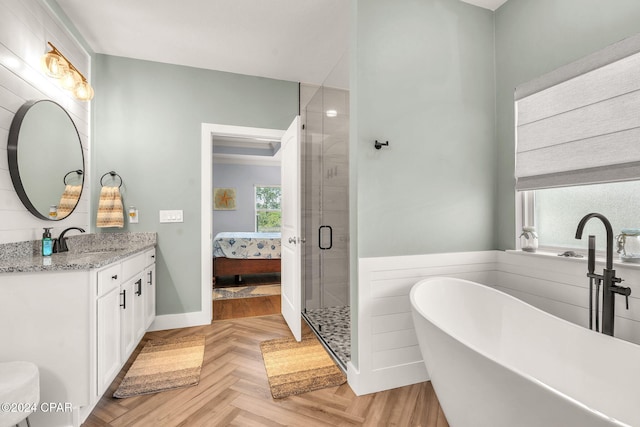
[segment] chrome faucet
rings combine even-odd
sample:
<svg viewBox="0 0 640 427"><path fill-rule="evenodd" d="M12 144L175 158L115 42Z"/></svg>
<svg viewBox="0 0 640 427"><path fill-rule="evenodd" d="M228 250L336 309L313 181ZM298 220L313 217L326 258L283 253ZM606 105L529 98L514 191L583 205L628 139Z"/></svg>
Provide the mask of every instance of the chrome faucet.
<svg viewBox="0 0 640 427"><path fill-rule="evenodd" d="M69 227L61 232L58 238L54 239L53 248L53 253L58 253L65 252L69 251L66 240L65 235L69 230L78 230L82 233L86 232L84 229L77 227Z"/></svg>
<svg viewBox="0 0 640 427"><path fill-rule="evenodd" d="M598 284L602 281L603 287L602 328L602 333L612 336L614 335L615 294L620 294L626 296L626 306L628 310L628 298L631 292L631 288L616 285L616 283L620 283L623 279L616 277L613 268L613 232L612 227L608 219L600 213L591 213L586 215L580 220L575 236L576 239L581 239L585 225L592 218L597 218L601 220L605 226L607 243L606 246L606 264L602 275L593 273L595 262L595 236L589 236L588 267L588 271L587 275L591 280L595 279ZM599 300L599 293L597 290L596 295L596 303L597 305ZM598 315L598 306L596 305L596 319ZM599 291L599 284L595 287Z"/></svg>

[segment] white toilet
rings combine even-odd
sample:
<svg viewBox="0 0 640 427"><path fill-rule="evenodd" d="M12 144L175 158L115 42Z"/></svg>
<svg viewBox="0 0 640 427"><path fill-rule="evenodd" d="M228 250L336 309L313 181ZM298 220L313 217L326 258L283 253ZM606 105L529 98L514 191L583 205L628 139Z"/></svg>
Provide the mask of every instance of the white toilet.
<svg viewBox="0 0 640 427"><path fill-rule="evenodd" d="M16 361L14 362L0 362L0 406L0 427L8 427L16 425L26 419L27 426L30 426L28 417L38 405L40 396L39 377L38 367L30 362Z"/></svg>

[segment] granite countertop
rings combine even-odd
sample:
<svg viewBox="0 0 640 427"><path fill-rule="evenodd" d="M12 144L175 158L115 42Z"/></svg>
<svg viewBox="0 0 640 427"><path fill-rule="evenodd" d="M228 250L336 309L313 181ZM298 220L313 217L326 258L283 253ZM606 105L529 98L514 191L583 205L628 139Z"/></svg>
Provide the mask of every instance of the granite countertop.
<svg viewBox="0 0 640 427"><path fill-rule="evenodd" d="M146 250L156 246L156 233L100 233L69 236L68 241L69 252L56 253L49 257L44 257L39 253L40 247L40 241L26 242L21 242L13 244L1 245L0 268L0 273L84 270L100 268L121 260L132 255Z"/></svg>

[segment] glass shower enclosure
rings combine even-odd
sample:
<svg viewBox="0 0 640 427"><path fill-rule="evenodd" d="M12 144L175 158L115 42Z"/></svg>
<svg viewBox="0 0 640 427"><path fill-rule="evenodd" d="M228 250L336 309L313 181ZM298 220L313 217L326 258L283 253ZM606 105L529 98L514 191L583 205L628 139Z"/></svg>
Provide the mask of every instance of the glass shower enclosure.
<svg viewBox="0 0 640 427"><path fill-rule="evenodd" d="M303 247L303 317L345 368L350 358L349 277L349 184L348 178L349 90L320 86L301 112L304 121L303 168L303 211L302 218L306 243Z"/></svg>

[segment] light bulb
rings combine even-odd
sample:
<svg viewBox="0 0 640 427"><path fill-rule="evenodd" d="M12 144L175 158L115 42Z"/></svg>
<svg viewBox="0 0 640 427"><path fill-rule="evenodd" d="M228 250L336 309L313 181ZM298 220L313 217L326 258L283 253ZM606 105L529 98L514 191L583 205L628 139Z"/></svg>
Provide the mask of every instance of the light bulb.
<svg viewBox="0 0 640 427"><path fill-rule="evenodd" d="M83 81L75 87L73 94L79 100L84 101L88 101L92 99L94 95L94 91L90 84L87 81Z"/></svg>
<svg viewBox="0 0 640 427"><path fill-rule="evenodd" d="M52 51L42 56L41 61L41 65L46 75L50 77L59 79L62 78L69 69L65 60L56 53Z"/></svg>
<svg viewBox="0 0 640 427"><path fill-rule="evenodd" d="M69 69L68 72L63 75L60 79L60 83L63 88L67 90L74 90L82 81L82 80L78 72L73 69Z"/></svg>

